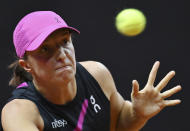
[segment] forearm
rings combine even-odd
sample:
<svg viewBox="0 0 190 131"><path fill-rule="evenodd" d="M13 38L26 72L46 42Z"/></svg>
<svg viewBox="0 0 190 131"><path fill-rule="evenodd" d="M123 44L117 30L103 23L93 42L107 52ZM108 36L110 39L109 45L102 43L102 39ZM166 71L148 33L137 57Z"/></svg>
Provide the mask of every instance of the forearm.
<svg viewBox="0 0 190 131"><path fill-rule="evenodd" d="M140 117L141 116L136 115L134 111L133 110L131 102L127 101L125 101L125 104L124 104L120 113L118 121L117 128L116 130L119 131L139 131L146 123L148 119Z"/></svg>

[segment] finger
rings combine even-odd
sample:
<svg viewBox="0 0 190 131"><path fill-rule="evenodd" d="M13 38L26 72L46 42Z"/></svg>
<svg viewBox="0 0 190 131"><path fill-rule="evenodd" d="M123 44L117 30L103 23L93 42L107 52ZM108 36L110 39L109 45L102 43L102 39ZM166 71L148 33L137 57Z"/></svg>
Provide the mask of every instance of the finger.
<svg viewBox="0 0 190 131"><path fill-rule="evenodd" d="M175 75L175 71L170 71L159 83L156 87L157 90L160 91L163 89L174 76Z"/></svg>
<svg viewBox="0 0 190 131"><path fill-rule="evenodd" d="M156 76L160 63L159 61L156 61L152 68L150 73L149 76L147 84L149 85L153 85L155 80Z"/></svg>
<svg viewBox="0 0 190 131"><path fill-rule="evenodd" d="M181 86L177 86L173 88L164 92L161 94L163 99L167 98L178 92L182 89Z"/></svg>
<svg viewBox="0 0 190 131"><path fill-rule="evenodd" d="M165 106L174 106L181 103L181 100L165 100L164 102Z"/></svg>
<svg viewBox="0 0 190 131"><path fill-rule="evenodd" d="M132 96L137 96L137 95L139 91L139 85L137 81L138 80L133 80L132 83Z"/></svg>

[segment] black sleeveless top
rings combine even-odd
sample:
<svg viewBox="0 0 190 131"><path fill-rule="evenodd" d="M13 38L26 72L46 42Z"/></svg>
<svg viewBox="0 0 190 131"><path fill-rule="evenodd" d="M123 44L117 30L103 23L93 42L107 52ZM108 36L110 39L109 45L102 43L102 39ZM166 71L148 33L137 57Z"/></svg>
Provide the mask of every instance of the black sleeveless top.
<svg viewBox="0 0 190 131"><path fill-rule="evenodd" d="M97 82L93 77L83 66L78 63L77 64L76 78L77 86L77 92L76 96L72 101L67 103L68 104L61 105L57 105L50 102L41 95L35 88L32 82L27 82L27 86L18 88L13 91L12 96L9 100L10 101L14 99L27 99L33 101L36 105L44 122L44 131L109 131L110 127L110 105L109 101L101 89L101 88Z"/></svg>

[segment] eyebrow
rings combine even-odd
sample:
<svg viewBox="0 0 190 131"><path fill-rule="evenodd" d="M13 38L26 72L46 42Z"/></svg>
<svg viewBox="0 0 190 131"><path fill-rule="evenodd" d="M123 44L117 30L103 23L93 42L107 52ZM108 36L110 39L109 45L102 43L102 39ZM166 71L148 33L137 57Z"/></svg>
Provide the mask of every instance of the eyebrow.
<svg viewBox="0 0 190 131"><path fill-rule="evenodd" d="M71 34L71 31L67 29L65 30L63 30L62 33L63 35L67 34Z"/></svg>

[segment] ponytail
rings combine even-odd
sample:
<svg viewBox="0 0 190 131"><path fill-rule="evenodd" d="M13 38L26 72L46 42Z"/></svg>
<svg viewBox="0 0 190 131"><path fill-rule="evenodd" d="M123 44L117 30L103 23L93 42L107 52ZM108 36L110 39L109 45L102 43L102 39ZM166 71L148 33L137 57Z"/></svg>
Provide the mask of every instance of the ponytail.
<svg viewBox="0 0 190 131"><path fill-rule="evenodd" d="M8 67L9 69L13 69L13 74L11 80L9 82L9 86L13 86L15 87L19 85L24 82L32 81L32 79L33 79L31 74L24 70L25 69L21 67L19 63L19 60L16 60L16 61L9 65Z"/></svg>

